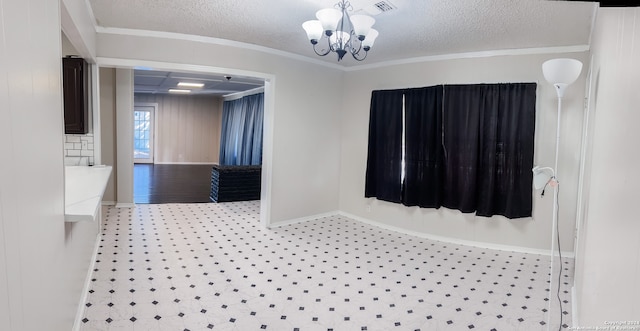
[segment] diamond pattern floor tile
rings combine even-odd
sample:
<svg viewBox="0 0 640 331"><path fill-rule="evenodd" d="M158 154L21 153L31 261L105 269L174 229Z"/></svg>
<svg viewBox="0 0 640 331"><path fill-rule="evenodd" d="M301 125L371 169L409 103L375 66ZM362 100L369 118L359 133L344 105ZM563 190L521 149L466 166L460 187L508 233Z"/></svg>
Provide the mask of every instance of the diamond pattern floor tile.
<svg viewBox="0 0 640 331"><path fill-rule="evenodd" d="M546 330L548 314L549 276L549 256L484 249L430 240L385 230L339 216L333 216L267 230L259 225L259 201L227 203L139 205L131 209L105 208L100 245L80 330L305 330ZM565 329L570 323L570 289L573 261L565 258L563 262L563 282L560 288ZM557 303L552 310L552 326L560 324Z"/></svg>

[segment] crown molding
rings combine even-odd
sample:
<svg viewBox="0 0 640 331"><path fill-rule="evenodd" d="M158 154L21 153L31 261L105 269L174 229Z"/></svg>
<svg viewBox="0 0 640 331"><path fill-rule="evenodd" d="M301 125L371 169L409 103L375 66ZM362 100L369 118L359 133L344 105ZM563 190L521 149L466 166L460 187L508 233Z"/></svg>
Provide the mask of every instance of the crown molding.
<svg viewBox="0 0 640 331"><path fill-rule="evenodd" d="M590 45L576 45L549 47L494 50L434 55L386 61L347 67L284 51L257 45L225 39L178 33L147 30L102 27L98 26L96 30L98 34L107 34L131 36L183 40L238 48L256 51L322 66L329 68L347 72L381 68L398 65L449 60L495 57L496 56L510 56L544 54L573 53L585 52L590 50Z"/></svg>
<svg viewBox="0 0 640 331"><path fill-rule="evenodd" d="M263 46L219 38L169 32L146 30L119 28L99 27L96 29L98 34L107 34L157 38L166 39L185 40L195 42L232 47L261 52L291 59L310 63L338 70L344 70L343 66L296 54Z"/></svg>
<svg viewBox="0 0 640 331"><path fill-rule="evenodd" d="M346 71L355 71L380 68L398 65L448 60L479 58L483 58L499 56L529 55L542 54L573 53L590 51L589 45L574 45L572 46L544 47L536 48L509 49L459 53L436 55L410 58L386 61L343 68Z"/></svg>

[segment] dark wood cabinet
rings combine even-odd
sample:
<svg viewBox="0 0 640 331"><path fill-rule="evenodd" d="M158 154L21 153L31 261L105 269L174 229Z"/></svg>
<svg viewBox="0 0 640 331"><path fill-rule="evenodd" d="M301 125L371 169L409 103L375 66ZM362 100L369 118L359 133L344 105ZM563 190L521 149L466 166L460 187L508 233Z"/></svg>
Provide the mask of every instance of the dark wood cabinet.
<svg viewBox="0 0 640 331"><path fill-rule="evenodd" d="M87 62L82 58L76 57L65 57L63 60L63 94L65 134L86 134L88 131L88 68Z"/></svg>

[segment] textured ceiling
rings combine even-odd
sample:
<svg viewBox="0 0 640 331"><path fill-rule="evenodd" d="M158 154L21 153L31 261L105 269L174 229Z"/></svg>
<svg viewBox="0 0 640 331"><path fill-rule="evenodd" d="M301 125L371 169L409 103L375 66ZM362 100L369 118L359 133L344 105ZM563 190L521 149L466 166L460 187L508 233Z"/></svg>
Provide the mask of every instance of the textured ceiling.
<svg viewBox="0 0 640 331"><path fill-rule="evenodd" d="M376 22L374 27L381 33L364 63L358 62L347 56L338 64L348 67L358 65L428 56L500 50L588 45L596 2L536 0L386 0L394 6L393 10L375 15ZM121 28L170 32L225 39L262 46L332 63L338 63L334 53L319 58L314 52L301 25L305 20L314 19L316 10L333 6L338 0L280 0L274 1L248 0L89 0L98 26L109 28ZM353 13L362 12L381 0L351 0ZM217 90L230 90L239 86L224 86L220 83ZM214 81L222 78L213 76Z"/></svg>
<svg viewBox="0 0 640 331"><path fill-rule="evenodd" d="M582 45L588 45L595 2L534 0L389 0L397 9L374 16L376 20L374 27L381 33L366 61L361 63L346 57L340 64L347 66L425 56L496 50ZM320 9L333 6L338 0L280 0L274 1L250 0L90 0L98 26L173 32L226 39L268 47L335 63L337 59L331 54L321 59L315 55L301 26L302 22L315 18L315 12ZM381 0L351 0L355 13Z"/></svg>

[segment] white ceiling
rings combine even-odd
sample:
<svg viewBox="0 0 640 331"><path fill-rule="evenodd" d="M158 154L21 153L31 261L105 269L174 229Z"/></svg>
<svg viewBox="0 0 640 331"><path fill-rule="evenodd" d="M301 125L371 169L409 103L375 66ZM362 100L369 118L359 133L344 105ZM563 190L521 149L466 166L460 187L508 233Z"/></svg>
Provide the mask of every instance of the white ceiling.
<svg viewBox="0 0 640 331"><path fill-rule="evenodd" d="M591 27L598 2L535 0L384 0L391 3L396 9L374 16L376 20L374 27L381 33L364 63L347 56L339 64L346 67L419 57L484 51L589 45ZM226 39L262 46L332 63L338 63L334 53L321 58L314 53L301 25L304 21L315 18L315 12L320 9L333 6L338 0L280 0L274 1L248 0L89 0L99 27L162 31ZM382 0L350 0L355 12L361 11Z"/></svg>

